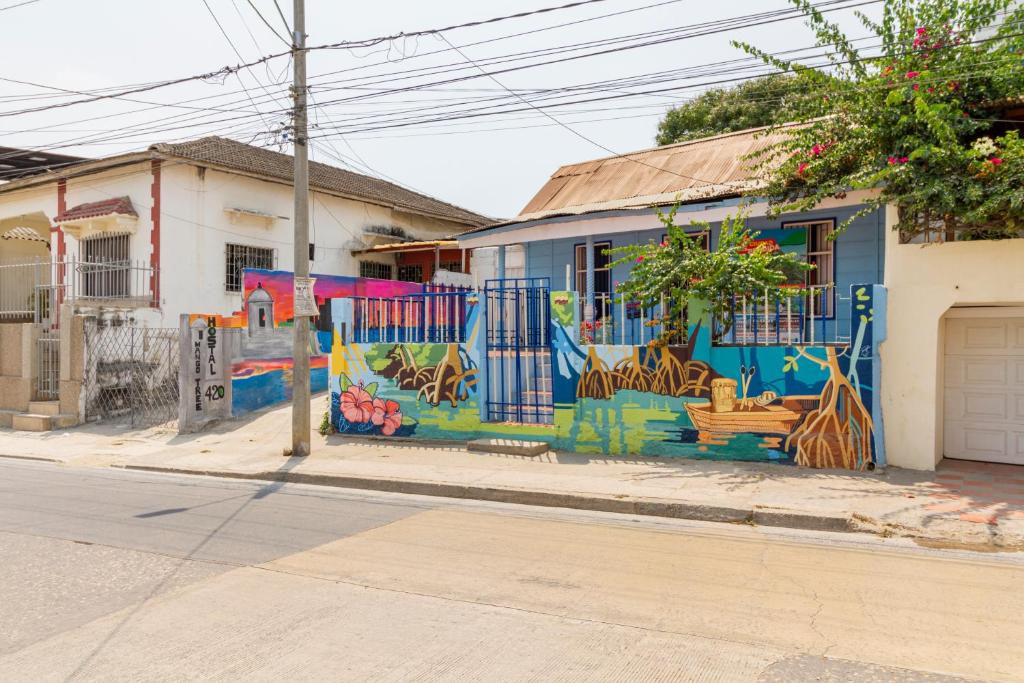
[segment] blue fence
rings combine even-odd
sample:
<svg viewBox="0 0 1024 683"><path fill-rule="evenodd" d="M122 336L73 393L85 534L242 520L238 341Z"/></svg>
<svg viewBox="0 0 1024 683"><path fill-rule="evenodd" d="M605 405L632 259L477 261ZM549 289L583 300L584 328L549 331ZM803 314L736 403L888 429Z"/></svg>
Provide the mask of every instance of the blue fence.
<svg viewBox="0 0 1024 683"><path fill-rule="evenodd" d="M469 297L474 295L467 289L447 286L425 285L423 292L395 297L353 297L353 325L352 342L359 343L392 342L397 343L457 343L466 341L467 306Z"/></svg>

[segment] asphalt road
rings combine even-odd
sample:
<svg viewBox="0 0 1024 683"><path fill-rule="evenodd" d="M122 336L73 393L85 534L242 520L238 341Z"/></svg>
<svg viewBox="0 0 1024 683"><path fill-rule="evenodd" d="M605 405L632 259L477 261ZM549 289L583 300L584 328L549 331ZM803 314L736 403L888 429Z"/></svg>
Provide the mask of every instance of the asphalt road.
<svg viewBox="0 0 1024 683"><path fill-rule="evenodd" d="M988 556L913 548L906 541L731 526L314 487L61 466L0 458L0 681L97 680L504 680L866 681L1024 680L1024 564L1015 556Z"/></svg>

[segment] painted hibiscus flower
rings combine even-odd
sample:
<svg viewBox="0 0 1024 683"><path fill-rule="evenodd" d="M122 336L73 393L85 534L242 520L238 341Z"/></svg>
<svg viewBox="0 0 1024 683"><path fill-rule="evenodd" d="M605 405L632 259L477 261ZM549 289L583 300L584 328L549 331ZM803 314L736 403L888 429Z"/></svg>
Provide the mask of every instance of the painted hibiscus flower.
<svg viewBox="0 0 1024 683"><path fill-rule="evenodd" d="M373 401L370 394L360 385L352 385L340 395L340 410L345 420L353 424L361 424L370 421L374 411Z"/></svg>
<svg viewBox="0 0 1024 683"><path fill-rule="evenodd" d="M403 417L398 402L376 398L372 402L372 406L373 410L371 418L374 425L381 427L382 434L386 436L393 435L397 429L401 426Z"/></svg>

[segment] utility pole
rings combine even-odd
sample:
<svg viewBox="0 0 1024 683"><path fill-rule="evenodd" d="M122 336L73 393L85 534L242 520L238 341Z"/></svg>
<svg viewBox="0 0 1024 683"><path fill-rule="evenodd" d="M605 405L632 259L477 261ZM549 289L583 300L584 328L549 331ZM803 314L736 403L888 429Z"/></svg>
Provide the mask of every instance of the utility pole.
<svg viewBox="0 0 1024 683"><path fill-rule="evenodd" d="M293 0L294 10L292 48L294 71L293 93L294 103L293 132L294 166L294 278L309 278L309 221L308 164L305 13L304 0ZM294 314L292 441L291 456L307 456L310 451L310 403L309 316Z"/></svg>

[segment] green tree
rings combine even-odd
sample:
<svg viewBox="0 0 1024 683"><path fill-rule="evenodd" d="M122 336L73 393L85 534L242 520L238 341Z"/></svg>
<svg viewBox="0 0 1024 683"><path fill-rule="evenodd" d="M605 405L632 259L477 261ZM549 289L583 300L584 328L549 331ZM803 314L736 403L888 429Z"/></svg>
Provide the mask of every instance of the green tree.
<svg viewBox="0 0 1024 683"><path fill-rule="evenodd" d="M788 74L775 74L743 82L733 87L707 90L695 98L669 111L658 124L657 144L664 145L735 131L787 122L797 118L802 104L811 92L811 81L796 78Z"/></svg>
<svg viewBox="0 0 1024 683"><path fill-rule="evenodd" d="M684 342L683 313L691 300L704 301L718 320L728 325L729 298L733 295L754 295L761 299L767 294L772 302L799 294L803 290L791 284L803 282L805 272L812 267L793 254L783 253L756 242L758 233L747 229L742 214L723 220L715 250L706 250L702 239L690 235L674 221L678 205L666 214L659 211L659 218L668 231L664 242L623 246L609 250L609 254L618 257L610 266L629 265L629 279L615 286L616 302L637 303L645 309L665 304L661 319L648 322L662 330L652 344L658 346ZM693 222L692 226L700 230L710 230L709 224Z"/></svg>
<svg viewBox="0 0 1024 683"><path fill-rule="evenodd" d="M1024 141L999 118L998 103L1024 94L1024 9L1014 0L885 0L879 22L857 13L861 23L877 38L878 49L864 55L842 31L815 9L810 0L789 0L807 14L818 45L828 50L831 68L818 70L773 56L746 43L736 45L816 89L822 96L800 110L801 127L788 127L781 141L755 156L768 185L757 193L769 198L771 214L812 209L826 199L859 189L877 190L860 215L892 202L899 208L898 229L907 237L929 230L958 231L960 238L1020 236L1024 231ZM838 227L847 228L856 215Z"/></svg>

